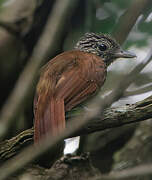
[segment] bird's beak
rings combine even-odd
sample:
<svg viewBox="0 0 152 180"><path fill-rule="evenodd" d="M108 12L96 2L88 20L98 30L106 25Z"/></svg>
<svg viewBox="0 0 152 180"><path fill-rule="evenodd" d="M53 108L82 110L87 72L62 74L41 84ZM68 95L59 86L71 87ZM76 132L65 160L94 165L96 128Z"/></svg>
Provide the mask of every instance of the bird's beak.
<svg viewBox="0 0 152 180"><path fill-rule="evenodd" d="M135 53L127 51L122 50L124 49L120 49L118 50L114 53L114 57L117 58L132 58L137 57Z"/></svg>

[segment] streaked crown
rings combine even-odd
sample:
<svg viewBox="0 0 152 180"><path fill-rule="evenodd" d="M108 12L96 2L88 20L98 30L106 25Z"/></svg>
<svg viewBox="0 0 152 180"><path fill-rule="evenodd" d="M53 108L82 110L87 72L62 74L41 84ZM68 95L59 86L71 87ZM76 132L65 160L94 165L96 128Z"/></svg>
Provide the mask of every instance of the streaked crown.
<svg viewBox="0 0 152 180"><path fill-rule="evenodd" d="M94 55L100 56L107 65L111 64L116 58L125 57L123 58L129 57L127 58L135 57L135 54L125 51L122 50L120 46L113 38L108 35L104 34L88 33L86 33L77 43L75 47L75 49L86 52L96 54Z"/></svg>

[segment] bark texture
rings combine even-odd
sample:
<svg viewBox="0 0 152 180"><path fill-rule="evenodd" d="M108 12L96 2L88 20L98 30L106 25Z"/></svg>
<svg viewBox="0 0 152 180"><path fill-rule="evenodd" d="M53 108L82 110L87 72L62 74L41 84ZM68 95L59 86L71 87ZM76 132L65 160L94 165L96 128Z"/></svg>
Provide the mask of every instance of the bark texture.
<svg viewBox="0 0 152 180"><path fill-rule="evenodd" d="M115 128L113 127L121 126L125 124L132 123L149 119L152 117L152 96L150 96L150 97L144 100L132 105L127 105L123 107L115 108L111 108L107 109L104 113L104 116L101 118L95 118L89 123L80 131L76 133L76 135L80 135L103 130L110 128ZM85 156L81 155L83 156L73 156L63 157L52 166L50 170L46 173L47 169L39 168L37 169L37 165L32 167L33 168L37 170L31 171L31 167L26 168L24 168L25 170L25 174L30 174L30 172L35 172L38 172L34 174L35 177L40 175L40 174L44 175L45 174L48 179L69 179L75 176L75 177L79 175L84 178L92 176L95 176L96 173L88 162L89 161L89 157L85 155ZM33 128L26 130L17 135L17 136L5 141L0 144L0 161L2 165L6 160L7 160L16 155L23 149L28 145L33 143ZM72 165L70 164L72 161ZM110 129L109 132L110 134ZM77 178L80 179L82 178Z"/></svg>

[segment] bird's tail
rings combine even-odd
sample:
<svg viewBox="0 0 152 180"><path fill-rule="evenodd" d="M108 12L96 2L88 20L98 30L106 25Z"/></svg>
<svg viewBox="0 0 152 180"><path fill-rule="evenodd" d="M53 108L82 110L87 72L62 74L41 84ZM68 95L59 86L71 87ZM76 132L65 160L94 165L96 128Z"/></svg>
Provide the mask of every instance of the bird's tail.
<svg viewBox="0 0 152 180"><path fill-rule="evenodd" d="M34 132L34 142L36 143L38 142L49 134L50 135L55 136L59 134L65 127L65 115L64 104L64 100L62 99L55 99L53 96L44 108L44 104L39 98L39 101L37 103L37 109L35 113L35 117Z"/></svg>

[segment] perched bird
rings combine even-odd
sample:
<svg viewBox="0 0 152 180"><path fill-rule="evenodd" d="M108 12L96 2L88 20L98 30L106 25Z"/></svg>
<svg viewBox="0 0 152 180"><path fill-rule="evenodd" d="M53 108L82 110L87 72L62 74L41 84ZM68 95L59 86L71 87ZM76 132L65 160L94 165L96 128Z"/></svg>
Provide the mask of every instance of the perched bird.
<svg viewBox="0 0 152 180"><path fill-rule="evenodd" d="M99 89L102 87L105 81L107 73L107 68L112 62L118 58L131 58L135 57L135 54L123 50L120 46L114 39L107 35L103 34L90 33L86 33L77 43L74 50L65 52L56 56L56 57L52 59L43 67L37 87L34 102L34 114L35 118L34 131L34 140L36 144L38 142L49 133L53 136L57 135L64 129L66 125L65 118L65 112L69 111L73 108L89 98L91 96Z"/></svg>

